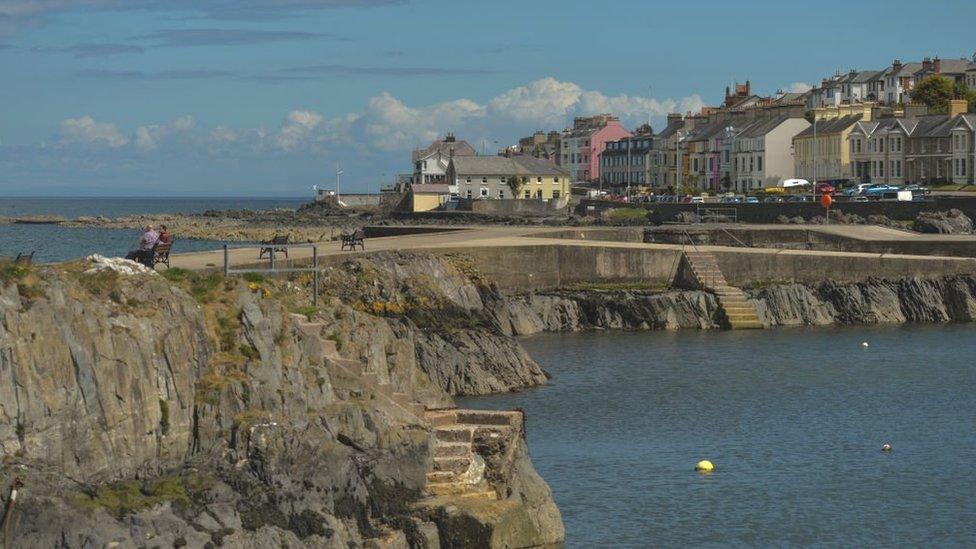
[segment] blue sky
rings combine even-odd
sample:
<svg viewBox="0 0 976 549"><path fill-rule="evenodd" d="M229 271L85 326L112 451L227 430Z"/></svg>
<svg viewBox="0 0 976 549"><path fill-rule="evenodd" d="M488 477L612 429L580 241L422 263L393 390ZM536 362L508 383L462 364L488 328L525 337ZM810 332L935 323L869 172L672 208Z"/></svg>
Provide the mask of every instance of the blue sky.
<svg viewBox="0 0 976 549"><path fill-rule="evenodd" d="M760 94L810 83L837 70L884 67L894 59L972 56L976 3L888 1L795 3L773 2L508 2L452 2L412 0L0 0L0 195L145 195L304 195L312 185L330 182L333 162L343 161L347 190L375 190L380 180L409 169L409 150L448 130L490 151L536 129L561 129L573 116L612 109L630 126L649 117L659 126L664 112L720 102L726 84L749 79Z"/></svg>

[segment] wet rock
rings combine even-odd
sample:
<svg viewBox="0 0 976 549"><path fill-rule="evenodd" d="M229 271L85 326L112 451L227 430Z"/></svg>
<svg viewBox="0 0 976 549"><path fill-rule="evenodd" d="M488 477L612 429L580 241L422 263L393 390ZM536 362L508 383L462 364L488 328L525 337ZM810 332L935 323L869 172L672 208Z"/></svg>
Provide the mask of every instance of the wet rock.
<svg viewBox="0 0 976 549"><path fill-rule="evenodd" d="M701 217L694 212L686 211L680 211L673 216L672 220L679 223L684 223L688 224L699 223L701 222Z"/></svg>

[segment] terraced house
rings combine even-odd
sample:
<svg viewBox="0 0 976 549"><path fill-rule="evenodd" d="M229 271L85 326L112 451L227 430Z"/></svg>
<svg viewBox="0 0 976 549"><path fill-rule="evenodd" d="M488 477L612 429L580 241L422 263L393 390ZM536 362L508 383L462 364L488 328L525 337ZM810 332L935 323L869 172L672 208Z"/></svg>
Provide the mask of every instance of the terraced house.
<svg viewBox="0 0 976 549"><path fill-rule="evenodd" d="M600 182L600 169L599 156L605 148L607 142L623 138L632 134L621 125L618 118L608 114L600 114L588 117L575 117L573 127L564 131L560 140L560 154L559 165L567 170L572 181L587 182Z"/></svg>
<svg viewBox="0 0 976 549"><path fill-rule="evenodd" d="M973 127L976 122L976 115L965 114L965 101L951 101L949 115L931 115L903 118L884 118L874 121L857 123L850 133L849 145L857 179L863 182L885 183L894 185L948 183L964 184L973 182L972 165L976 158L976 152L973 148Z"/></svg>
<svg viewBox="0 0 976 549"><path fill-rule="evenodd" d="M600 154L601 174L601 188L619 191L624 190L628 187L645 186L653 183L651 174L655 162L660 161L659 156L654 154L654 148L653 132L650 125L646 124L636 129L633 136L607 142L605 150Z"/></svg>
<svg viewBox="0 0 976 549"><path fill-rule="evenodd" d="M548 200L569 197L570 185L568 172L550 161L526 155L517 155L512 157L494 156L463 156L455 157L450 161L447 171L447 181L452 188L457 188L459 197L471 199L529 199Z"/></svg>
<svg viewBox="0 0 976 549"><path fill-rule="evenodd" d="M734 190L741 192L750 191L772 186L778 186L783 180L792 178L795 171L792 143L794 137L811 125L806 119L787 115L759 119L735 131L732 142L732 165Z"/></svg>

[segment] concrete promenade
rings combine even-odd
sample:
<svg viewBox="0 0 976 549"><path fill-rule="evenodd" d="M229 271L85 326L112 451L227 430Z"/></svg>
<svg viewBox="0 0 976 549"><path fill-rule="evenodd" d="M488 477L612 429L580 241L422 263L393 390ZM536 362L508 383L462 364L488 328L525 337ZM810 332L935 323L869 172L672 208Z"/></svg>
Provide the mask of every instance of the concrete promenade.
<svg viewBox="0 0 976 549"><path fill-rule="evenodd" d="M587 282L637 282L664 284L673 278L679 256L685 251L700 251L712 253L731 284L744 285L766 281L815 282L825 280L856 282L872 277L890 278L925 277L976 273L976 258L885 253L667 244L653 244L612 238L621 228L594 228L485 226L443 232L367 238L365 251L341 251L339 242L318 243L318 254L323 268L347 258L384 251L426 252L439 254L464 253L472 259L478 269L505 290L524 291L561 287ZM848 237L866 240L947 242L966 238L976 243L976 237L955 237L917 234L878 226L821 226L794 229L822 231L826 234L841 232ZM172 255L172 266L195 270L222 270L223 250ZM268 268L268 259L258 260L259 247L240 247L229 250L231 268ZM279 254L278 266L308 266L312 256L312 247L291 247L287 261Z"/></svg>

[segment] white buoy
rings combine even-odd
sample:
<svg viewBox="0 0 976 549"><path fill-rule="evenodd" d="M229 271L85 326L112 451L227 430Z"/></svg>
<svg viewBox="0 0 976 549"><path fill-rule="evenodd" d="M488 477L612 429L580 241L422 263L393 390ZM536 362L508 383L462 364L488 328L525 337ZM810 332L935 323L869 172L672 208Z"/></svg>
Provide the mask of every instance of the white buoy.
<svg viewBox="0 0 976 549"><path fill-rule="evenodd" d="M869 347L868 341L867 343L866 341L861 343L862 347L865 348Z"/></svg>

